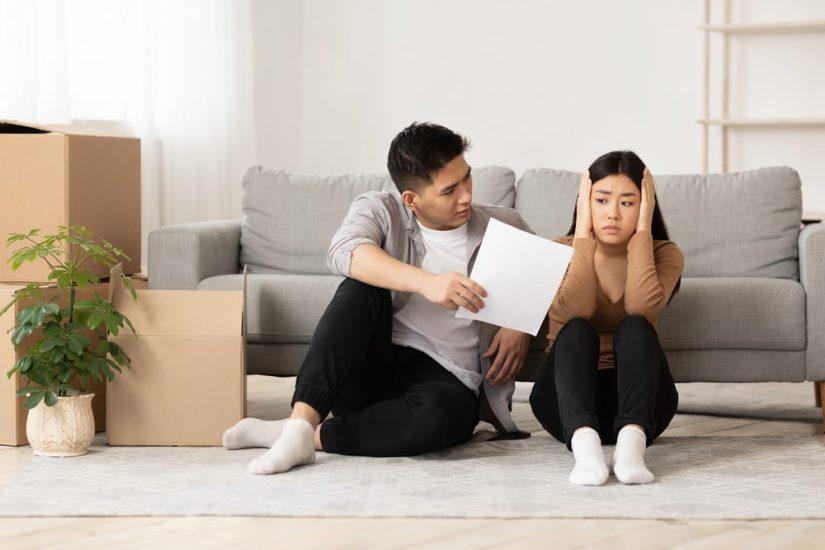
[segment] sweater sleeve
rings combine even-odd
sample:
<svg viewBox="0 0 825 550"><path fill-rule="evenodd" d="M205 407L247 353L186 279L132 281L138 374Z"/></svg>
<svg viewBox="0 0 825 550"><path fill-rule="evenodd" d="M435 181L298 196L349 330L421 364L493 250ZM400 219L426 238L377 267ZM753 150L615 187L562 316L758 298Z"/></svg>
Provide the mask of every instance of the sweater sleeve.
<svg viewBox="0 0 825 550"><path fill-rule="evenodd" d="M634 234L628 243L628 266L624 301L626 310L629 315L643 315L651 324L655 324L660 313L668 302L684 268L684 258L682 252L674 242L660 240L654 248L654 242L650 231L639 231Z"/></svg>
<svg viewBox="0 0 825 550"><path fill-rule="evenodd" d="M591 238L574 238L572 244L574 251L562 282L552 302L551 307L562 323L576 317L590 319L596 310L597 304L596 300L597 282L594 265L594 256L596 248L596 240Z"/></svg>

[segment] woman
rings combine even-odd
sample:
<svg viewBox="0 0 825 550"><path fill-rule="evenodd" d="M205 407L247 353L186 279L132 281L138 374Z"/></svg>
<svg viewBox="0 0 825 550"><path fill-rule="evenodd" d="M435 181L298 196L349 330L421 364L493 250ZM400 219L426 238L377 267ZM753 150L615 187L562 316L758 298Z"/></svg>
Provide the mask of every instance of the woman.
<svg viewBox="0 0 825 550"><path fill-rule="evenodd" d="M678 289L684 262L680 249L671 241L655 199L654 180L640 158L631 151L615 151L599 157L582 177L573 222L567 236L556 240L575 249L566 274L550 308L549 353L538 375L530 399L532 410L545 429L572 451L576 462L569 481L582 485L602 485L609 475L601 444L616 444L611 463L617 479L625 484L648 483L655 479L644 463L645 448L667 427L677 408L678 394L654 326L660 313Z"/></svg>

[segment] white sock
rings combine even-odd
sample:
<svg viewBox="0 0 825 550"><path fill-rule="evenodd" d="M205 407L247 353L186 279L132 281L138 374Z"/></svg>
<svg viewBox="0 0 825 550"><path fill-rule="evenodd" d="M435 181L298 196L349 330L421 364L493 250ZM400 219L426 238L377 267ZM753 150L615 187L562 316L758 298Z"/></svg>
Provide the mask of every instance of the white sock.
<svg viewBox="0 0 825 550"><path fill-rule="evenodd" d="M612 458L613 470L616 477L620 482L627 484L640 484L649 483L654 480L654 476L647 468L644 461L644 455L646 447L646 435L641 428L633 426L625 426L619 432Z"/></svg>
<svg viewBox="0 0 825 550"><path fill-rule="evenodd" d="M609 475L598 432L592 428L586 427L577 429L570 442L575 460L575 465L569 477L569 482L580 485L603 485Z"/></svg>
<svg viewBox="0 0 825 550"><path fill-rule="evenodd" d="M310 423L302 419L289 419L285 422L280 436L266 453L251 461L248 466L249 473L258 474L269 474L285 472L296 466L315 463L315 447L314 442L315 430Z"/></svg>
<svg viewBox="0 0 825 550"><path fill-rule="evenodd" d="M225 448L231 450L255 447L270 448L275 442L281 434L284 425L288 419L284 419L275 421L270 421L254 418L244 418L238 422L232 427L226 430L223 435L222 441Z"/></svg>

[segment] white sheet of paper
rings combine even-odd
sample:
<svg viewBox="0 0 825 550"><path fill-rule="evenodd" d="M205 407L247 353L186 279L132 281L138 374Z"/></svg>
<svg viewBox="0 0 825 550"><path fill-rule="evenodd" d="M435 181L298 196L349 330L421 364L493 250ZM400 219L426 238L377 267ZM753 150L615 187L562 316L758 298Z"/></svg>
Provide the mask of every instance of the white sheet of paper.
<svg viewBox="0 0 825 550"><path fill-rule="evenodd" d="M483 321L494 325L513 329L536 336L562 280L573 253L573 248L525 232L492 218L489 223L475 261L470 278L482 286L488 293L483 299L485 306L476 314L464 308L459 308L455 317Z"/></svg>

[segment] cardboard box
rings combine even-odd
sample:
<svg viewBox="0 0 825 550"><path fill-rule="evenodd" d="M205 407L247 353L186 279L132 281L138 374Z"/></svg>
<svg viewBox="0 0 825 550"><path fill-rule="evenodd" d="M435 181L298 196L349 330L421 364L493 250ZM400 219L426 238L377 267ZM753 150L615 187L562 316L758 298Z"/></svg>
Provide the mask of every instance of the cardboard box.
<svg viewBox="0 0 825 550"><path fill-rule="evenodd" d="M0 445L24 445L28 443L26 436L26 423L28 412L23 405L24 397L16 395L17 389L29 385L27 380L16 372L10 380L6 374L20 357L24 355L40 337L37 333L33 334L26 338L16 350L11 341L11 329L15 326L17 317L21 311L33 303L30 299L22 299L0 317ZM91 381L90 389L95 395L92 402L96 431L102 431L106 429L105 405L106 401L106 382ZM0 310L12 300L15 293L22 289L26 285L0 284ZM107 296L108 284L101 283L77 291L77 300L92 298L95 290L102 296ZM42 290L42 298L46 300L54 295L62 298L63 292L55 288ZM87 334L94 346L96 337L90 330ZM60 299L57 303L62 307L66 307L66 300Z"/></svg>
<svg viewBox="0 0 825 550"><path fill-rule="evenodd" d="M107 386L107 440L110 445L221 445L222 433L246 415L246 332L245 317L246 273L241 291L169 290L137 290L138 298L135 302L125 289L113 284L113 304L133 322L137 337L129 331L112 338L131 358L132 370L126 370Z"/></svg>
<svg viewBox="0 0 825 550"><path fill-rule="evenodd" d="M6 237L11 233L23 233L35 228L41 228L41 235L55 233L59 225L82 225L94 232L96 241L104 239L125 252L132 259L124 264L123 272L128 274L140 271L141 241L140 139L72 126L47 126L0 120L0 281L11 282L47 281L48 269L42 262L25 263L14 272L7 261L15 247L5 248ZM95 265L88 269L101 278L108 276L108 268Z"/></svg>

